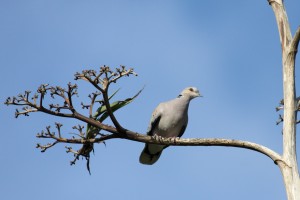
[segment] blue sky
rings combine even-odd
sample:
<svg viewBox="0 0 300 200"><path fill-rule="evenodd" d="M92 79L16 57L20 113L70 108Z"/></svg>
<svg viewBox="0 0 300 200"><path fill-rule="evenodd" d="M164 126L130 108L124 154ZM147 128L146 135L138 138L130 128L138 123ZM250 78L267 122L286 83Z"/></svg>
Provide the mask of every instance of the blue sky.
<svg viewBox="0 0 300 200"><path fill-rule="evenodd" d="M45 0L11 1L0 0L0 64L2 71L0 88L2 93L0 101L4 102L6 97L15 95L26 90L34 90L42 83L65 86L69 81L74 82L73 74L84 69L96 69L105 64L114 68L120 65L134 67L139 76L122 80L115 88L121 88L118 98L122 99L131 96L146 84L144 91L135 102L116 113L119 122L128 129L142 133L146 131L152 110L161 102L174 98L187 86L197 86L205 98L192 100L189 112L189 125L183 137L214 138L228 138L252 141L266 146L280 153L282 149L281 126L274 125L279 115L274 110L282 96L281 49L273 11L266 1L198 1L194 0L136 1L132 0L116 1ZM0 198L8 200L21 199L117 199L241 199L285 199L285 191L279 169L270 159L256 152L242 149L218 147L171 147L165 150L159 161L153 166L139 165L138 158L144 144L121 140L108 141L106 147L100 144L95 146L95 155L91 159L91 177L86 170L84 161L80 161L74 166L70 166L69 162L73 157L65 152L63 143L42 154L35 147L36 143L48 143L35 137L36 133L58 121L64 123L63 130L66 135L72 131L71 127L81 122L68 119L61 119L36 112L29 117L14 118L15 107L7 107L2 104L0 108L2 118L0 181ZM288 0L286 6L293 34L300 23L299 2L295 0ZM86 83L78 83L81 96L78 101L87 101L87 93L96 91Z"/></svg>

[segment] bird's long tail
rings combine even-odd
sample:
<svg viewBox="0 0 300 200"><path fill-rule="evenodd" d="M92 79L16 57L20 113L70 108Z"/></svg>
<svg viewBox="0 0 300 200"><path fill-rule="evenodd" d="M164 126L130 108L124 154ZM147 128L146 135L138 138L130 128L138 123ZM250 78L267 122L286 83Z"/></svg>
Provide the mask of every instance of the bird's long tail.
<svg viewBox="0 0 300 200"><path fill-rule="evenodd" d="M151 165L155 163L159 158L160 157L163 150L164 149L162 149L154 154L150 153L148 146L148 144L145 144L145 146L140 156L139 160L141 164Z"/></svg>

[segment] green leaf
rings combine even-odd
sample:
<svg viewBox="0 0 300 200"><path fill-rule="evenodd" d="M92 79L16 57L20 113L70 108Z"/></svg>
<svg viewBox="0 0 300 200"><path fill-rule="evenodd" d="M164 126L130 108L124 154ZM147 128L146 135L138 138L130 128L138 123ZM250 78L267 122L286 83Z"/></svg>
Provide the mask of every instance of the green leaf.
<svg viewBox="0 0 300 200"><path fill-rule="evenodd" d="M99 128L94 127L89 124L87 126L87 137L88 139L93 138L93 133L95 133L95 134L99 132ZM103 105L103 102L100 107L97 110L93 116L93 120L94 118L95 120L102 114L106 111L106 107L105 109L102 108L106 106ZM108 99L110 100L120 89L120 88L114 92Z"/></svg>
<svg viewBox="0 0 300 200"><path fill-rule="evenodd" d="M116 101L111 104L110 105L112 112L114 112L130 103L141 93L144 88L144 87L140 90L139 90L137 94L130 98L128 98L122 101ZM94 119L98 121L103 122L109 115L107 111L107 109L105 105L101 105L93 116ZM94 127L89 124L87 126L87 136L85 137L89 138L87 139L94 138L95 134L96 134L101 130L98 128ZM119 89L113 93L109 98L109 101L117 92L121 89Z"/></svg>
<svg viewBox="0 0 300 200"><path fill-rule="evenodd" d="M113 102L110 106L113 113L114 112L123 107L127 105L133 101L142 91L145 88L142 88L136 95L130 98L128 98L122 101L117 101ZM103 113L97 120L101 122L103 122L109 115L106 109L106 106L103 106Z"/></svg>
<svg viewBox="0 0 300 200"><path fill-rule="evenodd" d="M95 114L93 115L93 119L97 119L102 113L106 111L106 107L103 103L97 110ZM120 89L120 88L114 92L108 99L110 100L114 95L115 97L115 95Z"/></svg>
<svg viewBox="0 0 300 200"><path fill-rule="evenodd" d="M130 103L141 93L144 88L144 86L137 94L130 98L128 98L122 101L116 101L111 104L110 105L112 112L114 112ZM84 156L87 160L87 169L91 175L89 163L90 159L90 152L94 151L93 150L93 144L84 144L78 152L80 152L80 155ZM93 116L93 118L101 122L102 122L109 116L105 105L101 104L101 105ZM101 129L93 126L89 124L87 124L87 133L86 138L88 139L93 138L98 134ZM109 98L109 101L117 92L121 89L119 89L113 93Z"/></svg>

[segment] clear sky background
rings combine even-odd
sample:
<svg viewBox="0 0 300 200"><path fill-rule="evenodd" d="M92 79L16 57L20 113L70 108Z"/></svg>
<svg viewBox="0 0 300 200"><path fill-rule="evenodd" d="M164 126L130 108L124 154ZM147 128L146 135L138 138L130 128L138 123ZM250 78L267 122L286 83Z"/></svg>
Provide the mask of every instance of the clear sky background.
<svg viewBox="0 0 300 200"><path fill-rule="evenodd" d="M174 98L187 86L197 86L205 98L194 99L191 103L189 113L189 124L183 138L227 138L251 141L264 145L280 153L282 152L282 126L274 125L279 115L274 111L282 96L281 49L274 14L267 0L201 1L192 0L138 1L131 0L117 1L44 0L8 1L0 0L0 40L1 92L0 101L4 102L6 97L16 95L26 90L34 91L42 83L65 86L70 81L74 83L73 74L84 69L96 69L105 64L114 68L120 65L134 67L139 76L122 80L115 88L122 88L116 99L123 99L133 95L146 84L143 93L130 105L116 113L119 122L128 129L142 133L146 131L152 110L161 102ZM72 126L83 123L74 120L57 118L43 114L34 113L29 117L14 118L15 107L6 107L3 103L0 107L1 118L0 173L0 198L5 200L26 199L112 199L150 200L157 199L220 199L241 200L266 199L281 200L286 198L283 182L279 169L270 159L259 153L243 149L219 147L171 147L165 150L159 161L153 166L142 165L137 161L144 144L122 140L112 140L107 142L107 146L100 144L95 146L95 155L91 157L91 177L87 172L84 161L79 160L75 166L70 166L68 162L74 158L65 152L64 144L60 144L42 154L34 146L39 142L45 144L46 140L38 139L34 136L48 125L54 126L54 122L63 122L63 133L68 137ZM300 23L299 0L286 0L286 6L293 34ZM96 91L86 83L78 82L80 96L78 102L82 101L87 102L87 93Z"/></svg>

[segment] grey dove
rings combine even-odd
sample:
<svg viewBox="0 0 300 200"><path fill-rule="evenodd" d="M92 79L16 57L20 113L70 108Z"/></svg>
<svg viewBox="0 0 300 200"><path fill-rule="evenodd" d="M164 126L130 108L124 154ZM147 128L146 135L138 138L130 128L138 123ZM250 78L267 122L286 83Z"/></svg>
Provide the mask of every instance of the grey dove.
<svg viewBox="0 0 300 200"><path fill-rule="evenodd" d="M157 107L153 112L152 115L147 132L147 135L153 136L155 135L163 137L181 137L185 131L188 123L188 109L190 101L195 98L201 96L198 89L195 87L189 87L184 89L178 97L172 100L166 102L160 103ZM148 165L152 165L158 160L161 155L163 150L168 147L168 145L146 144L141 154L139 159L140 163Z"/></svg>

